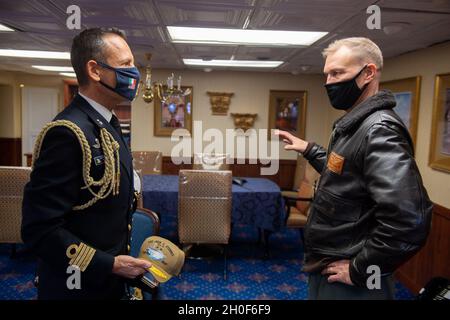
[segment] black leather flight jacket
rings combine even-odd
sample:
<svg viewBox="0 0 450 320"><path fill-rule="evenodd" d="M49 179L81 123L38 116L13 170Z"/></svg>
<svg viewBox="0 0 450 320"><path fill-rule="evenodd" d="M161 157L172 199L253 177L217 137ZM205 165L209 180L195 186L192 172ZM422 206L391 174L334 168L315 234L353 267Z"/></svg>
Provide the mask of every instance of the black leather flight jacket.
<svg viewBox="0 0 450 320"><path fill-rule="evenodd" d="M392 109L396 105L394 96L389 91L381 91L366 100L344 116L335 123L328 150L313 143L309 144L304 156L315 169L321 174L305 230L305 261L304 272L319 272L328 264L337 260L350 259L350 276L353 283L361 287L366 286L367 278L373 274L372 265L379 266L382 275L390 274L419 250L424 244L430 229L432 204L423 185L419 171L414 158L412 141L404 124Z"/></svg>

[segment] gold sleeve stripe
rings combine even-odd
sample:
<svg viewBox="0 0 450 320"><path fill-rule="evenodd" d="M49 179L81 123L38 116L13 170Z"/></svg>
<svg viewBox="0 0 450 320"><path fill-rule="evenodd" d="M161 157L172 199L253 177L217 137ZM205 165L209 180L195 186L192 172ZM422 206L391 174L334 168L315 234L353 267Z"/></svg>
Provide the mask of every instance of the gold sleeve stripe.
<svg viewBox="0 0 450 320"><path fill-rule="evenodd" d="M85 262L87 257L90 253L92 251L96 252L95 251L95 250L85 245L84 248L85 248L84 252L80 252L79 256L78 254L78 259L73 263L81 268L80 269L80 270L84 268L82 266L86 264ZM84 269L86 269L87 265L86 266Z"/></svg>
<svg viewBox="0 0 450 320"><path fill-rule="evenodd" d="M75 244L70 245L65 252L67 256L70 260L68 265L77 266L83 273L89 265L96 251L96 250L81 242L79 245Z"/></svg>
<svg viewBox="0 0 450 320"><path fill-rule="evenodd" d="M80 269L86 269L92 258L93 257L89 258L91 255L92 257L95 252L95 250L91 248L88 248L80 261L80 265L79 263Z"/></svg>
<svg viewBox="0 0 450 320"><path fill-rule="evenodd" d="M75 265L79 266L80 262L86 253L88 248L84 243L81 243L79 246L78 252L76 253L76 257L73 263L73 265Z"/></svg>
<svg viewBox="0 0 450 320"><path fill-rule="evenodd" d="M90 250L85 259L83 262L84 263L80 266L80 270L85 270L90 263L96 251L94 250Z"/></svg>

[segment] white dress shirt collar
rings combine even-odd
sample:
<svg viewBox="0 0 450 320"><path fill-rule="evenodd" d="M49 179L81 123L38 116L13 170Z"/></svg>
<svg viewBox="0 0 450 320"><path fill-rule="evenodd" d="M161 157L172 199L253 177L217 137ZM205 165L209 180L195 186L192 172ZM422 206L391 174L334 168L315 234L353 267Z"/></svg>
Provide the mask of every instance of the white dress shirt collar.
<svg viewBox="0 0 450 320"><path fill-rule="evenodd" d="M113 114L109 109L90 98L89 98L80 92L78 94L82 97L99 113L100 113L109 123L111 119Z"/></svg>

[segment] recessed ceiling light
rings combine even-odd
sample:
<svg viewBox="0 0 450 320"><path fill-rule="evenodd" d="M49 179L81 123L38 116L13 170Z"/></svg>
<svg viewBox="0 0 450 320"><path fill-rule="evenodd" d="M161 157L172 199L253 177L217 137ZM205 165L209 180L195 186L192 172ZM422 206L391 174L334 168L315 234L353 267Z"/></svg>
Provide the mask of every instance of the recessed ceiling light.
<svg viewBox="0 0 450 320"><path fill-rule="evenodd" d="M74 73L68 73L62 72L58 74L68 77L76 77L76 74Z"/></svg>
<svg viewBox="0 0 450 320"><path fill-rule="evenodd" d="M65 72L72 72L74 71L72 67L60 66L46 66L36 65L32 65L32 67L40 70L47 71Z"/></svg>
<svg viewBox="0 0 450 320"><path fill-rule="evenodd" d="M300 67L303 72L304 70L304 72L309 70L311 66L307 65L303 65Z"/></svg>
<svg viewBox="0 0 450 320"><path fill-rule="evenodd" d="M70 53L68 52L43 51L25 50L3 49L0 49L0 56L15 57L28 58L32 58L55 59L59 59L70 60Z"/></svg>
<svg viewBox="0 0 450 320"><path fill-rule="evenodd" d="M0 31L9 32L14 32L15 30L2 24L0 24Z"/></svg>
<svg viewBox="0 0 450 320"><path fill-rule="evenodd" d="M410 24L405 22L392 22L387 24L383 27L383 30L386 35L391 35L399 32L402 31L410 26Z"/></svg>
<svg viewBox="0 0 450 320"><path fill-rule="evenodd" d="M266 61L244 60L211 60L207 61L200 59L183 59L183 61L186 65L199 66L211 66L234 67L253 67L270 68L274 68L279 66L285 62L281 61Z"/></svg>
<svg viewBox="0 0 450 320"><path fill-rule="evenodd" d="M239 44L271 46L308 46L315 42L327 34L327 32L297 31L265 30L233 29L203 28L167 26L168 30L173 43L186 43L209 44L235 45Z"/></svg>

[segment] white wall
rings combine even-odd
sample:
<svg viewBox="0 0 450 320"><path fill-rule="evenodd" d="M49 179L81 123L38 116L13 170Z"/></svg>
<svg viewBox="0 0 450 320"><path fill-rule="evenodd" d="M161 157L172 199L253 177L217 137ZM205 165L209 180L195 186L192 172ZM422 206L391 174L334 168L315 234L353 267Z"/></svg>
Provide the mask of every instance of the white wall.
<svg viewBox="0 0 450 320"><path fill-rule="evenodd" d="M323 85L323 77L316 75L295 76L288 74L284 74L260 72L245 72L215 71L208 73L201 71L190 71L182 70L175 76L182 75L182 85L193 86L193 121L199 120L203 122L203 131L209 128L217 128L225 134L225 129L234 128L233 121L230 113L258 113L254 129L267 129L268 125L269 97L269 90L307 90L307 107L306 138L321 143L326 143L329 132L329 110L327 97ZM139 96L132 104L132 150L160 150L165 155L170 155L172 147L177 143L171 142L169 137L153 137L153 128L154 108L153 103L147 105ZM228 115L224 116L212 115L211 108L207 91L230 92L235 93L232 98ZM164 81L173 70L154 70L153 75L153 80ZM287 152L281 149L280 154L281 159L295 159L297 155L293 152Z"/></svg>
<svg viewBox="0 0 450 320"><path fill-rule="evenodd" d="M5 85L12 90L12 95L13 105L8 104L7 109L0 110L0 116L9 118L6 123L0 122L0 130L1 136L6 137L20 138L22 134L22 118L21 85L27 86L49 88L54 88L58 90L59 94L58 98L61 111L63 108L63 79L65 78L58 75L54 76L44 76L19 72L11 72L0 70L0 85Z"/></svg>
<svg viewBox="0 0 450 320"><path fill-rule="evenodd" d="M4 137L11 138L15 136L13 136L14 128L14 113L13 86L9 85L0 85L0 137Z"/></svg>

